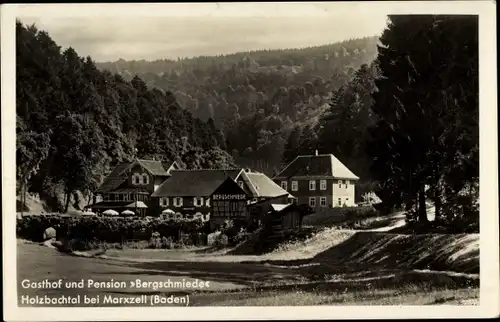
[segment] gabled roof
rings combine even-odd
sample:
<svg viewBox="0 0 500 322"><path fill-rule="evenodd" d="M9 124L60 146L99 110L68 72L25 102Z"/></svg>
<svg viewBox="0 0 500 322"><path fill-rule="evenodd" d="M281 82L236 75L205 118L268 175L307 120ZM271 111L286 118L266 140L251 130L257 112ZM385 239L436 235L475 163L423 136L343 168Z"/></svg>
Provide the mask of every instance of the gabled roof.
<svg viewBox="0 0 500 322"><path fill-rule="evenodd" d="M170 175L168 170L173 167L177 167L176 162L164 163L159 161L149 160L144 160L138 159L133 162L123 162L117 165L105 179L96 191L96 193L105 193L113 191L123 186L126 182L128 178L126 171L130 169L133 165L138 164L151 174L151 175L156 176L162 176L166 177Z"/></svg>
<svg viewBox="0 0 500 322"><path fill-rule="evenodd" d="M105 193L116 189L127 180L127 176L122 174L130 167L131 163L129 162L125 162L118 164L104 180L103 182L96 191L96 193Z"/></svg>
<svg viewBox="0 0 500 322"><path fill-rule="evenodd" d="M356 180L360 178L349 170L341 161L331 154L324 154L322 155L309 155L299 156L296 158L277 175L276 174L275 179L282 178L287 178L301 176L305 177L309 176L330 177L342 179L349 179Z"/></svg>
<svg viewBox="0 0 500 322"><path fill-rule="evenodd" d="M152 195L152 197L208 197L229 177L235 181L243 170L244 169L228 169L224 170L212 169L207 169L203 170L171 170L171 177L164 181L156 190Z"/></svg>
<svg viewBox="0 0 500 322"><path fill-rule="evenodd" d="M290 194L278 185L270 178L266 175L262 173L256 172L244 172L241 174L241 178L247 185L251 193L254 198L258 197L262 197L271 198ZM290 195L289 197L294 197Z"/></svg>
<svg viewBox="0 0 500 322"><path fill-rule="evenodd" d="M249 198L249 194L242 188L240 186L235 180L229 177L227 177L220 186L216 188L211 195L212 196L216 194L239 194L244 195Z"/></svg>
<svg viewBox="0 0 500 322"><path fill-rule="evenodd" d="M147 160L137 159L136 162L152 175L155 176L169 176L168 169L176 162L170 163L162 163L161 161L151 160Z"/></svg>

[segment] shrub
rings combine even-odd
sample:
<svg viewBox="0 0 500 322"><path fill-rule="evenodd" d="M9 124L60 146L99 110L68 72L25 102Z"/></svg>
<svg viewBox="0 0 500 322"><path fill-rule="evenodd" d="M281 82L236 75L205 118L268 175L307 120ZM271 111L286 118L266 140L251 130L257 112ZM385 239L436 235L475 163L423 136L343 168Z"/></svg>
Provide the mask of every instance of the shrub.
<svg viewBox="0 0 500 322"><path fill-rule="evenodd" d="M245 241L249 239L250 234L245 227L241 227L237 234L233 237L233 242L236 244L238 244Z"/></svg>
<svg viewBox="0 0 500 322"><path fill-rule="evenodd" d="M166 221L159 219L148 220L136 218L129 219L112 217L100 217L78 216L73 217L61 215L41 215L37 216L25 216L17 219L16 232L18 237L34 241L42 241L43 233L47 228L52 227L56 229L58 239L76 239L86 241L95 240L100 242L115 243L122 243L128 240L138 240L149 241L153 238L170 237L174 240L178 238L181 233L192 234L197 234L205 229L204 224L201 220L185 221L178 221L172 220Z"/></svg>

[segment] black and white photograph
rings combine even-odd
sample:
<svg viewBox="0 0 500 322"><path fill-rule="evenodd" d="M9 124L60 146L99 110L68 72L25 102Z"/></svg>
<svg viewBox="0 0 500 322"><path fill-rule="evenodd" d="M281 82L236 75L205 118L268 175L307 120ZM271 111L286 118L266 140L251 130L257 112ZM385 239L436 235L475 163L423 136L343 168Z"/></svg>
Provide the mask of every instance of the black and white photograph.
<svg viewBox="0 0 500 322"><path fill-rule="evenodd" d="M493 317L499 314L498 172L495 3L490 1L401 2L74 4L2 5L2 152L4 284L4 320L89 320L216 319L380 317Z"/></svg>

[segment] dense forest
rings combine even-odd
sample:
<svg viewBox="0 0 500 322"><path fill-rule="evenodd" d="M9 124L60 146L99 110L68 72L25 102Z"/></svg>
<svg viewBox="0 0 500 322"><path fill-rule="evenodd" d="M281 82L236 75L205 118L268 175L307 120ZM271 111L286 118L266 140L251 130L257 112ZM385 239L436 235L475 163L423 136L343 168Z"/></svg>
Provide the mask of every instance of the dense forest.
<svg viewBox="0 0 500 322"><path fill-rule="evenodd" d="M52 208L67 210L72 196L75 202L77 190L88 196L93 191L114 164L135 156L179 161L189 168L229 167L234 165L232 157L225 152L226 144L224 136L211 119L204 122L179 106L172 92L149 88L138 76L126 82L120 75L99 71L90 57L82 58L70 47L62 51L46 32L37 30L36 26L24 26L19 20L16 25L16 66L17 108L16 112L18 193L27 191L39 194ZM65 195L64 202L60 201L59 195Z"/></svg>
<svg viewBox="0 0 500 322"><path fill-rule="evenodd" d="M479 138L478 21L474 16L401 16L389 16L388 25L381 37L351 40L336 44L305 49L260 51L221 56L171 60L94 63L90 57L80 58L71 47L62 51L45 32L17 23L17 162L19 186L52 198L57 187L70 196L75 190L91 192L114 163L135 156L180 160L187 168L246 166L272 174L299 154L333 153L362 179L356 187L357 192L375 190L381 198L386 210L405 209L410 222L427 225L427 204L435 205L437 222L444 221L455 230L478 229Z"/></svg>
<svg viewBox="0 0 500 322"><path fill-rule="evenodd" d="M257 169L271 175L283 166L282 157L286 143L293 131L303 131L306 136L309 127L315 127L322 116L327 110L333 93L352 79L362 65L369 64L376 58L378 37L367 37L328 45L298 49L264 50L211 57L196 57L187 59L147 61L129 61L119 60L115 62L97 63L98 68L120 74L127 80L139 75L152 88L172 91L180 105L194 115L204 120L212 118L217 126L223 130L226 138L227 150L239 164ZM330 152L329 149L320 152Z"/></svg>

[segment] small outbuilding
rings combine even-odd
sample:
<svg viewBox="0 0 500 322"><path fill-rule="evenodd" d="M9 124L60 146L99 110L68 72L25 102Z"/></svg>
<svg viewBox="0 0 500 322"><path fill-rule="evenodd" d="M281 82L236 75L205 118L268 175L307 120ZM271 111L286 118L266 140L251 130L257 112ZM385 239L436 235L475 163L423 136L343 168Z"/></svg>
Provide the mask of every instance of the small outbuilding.
<svg viewBox="0 0 500 322"><path fill-rule="evenodd" d="M265 227L272 230L272 235L278 235L297 230L301 229L302 221L303 217L312 213L314 211L309 207L303 205L289 204L271 204L268 212L265 217L264 224Z"/></svg>

